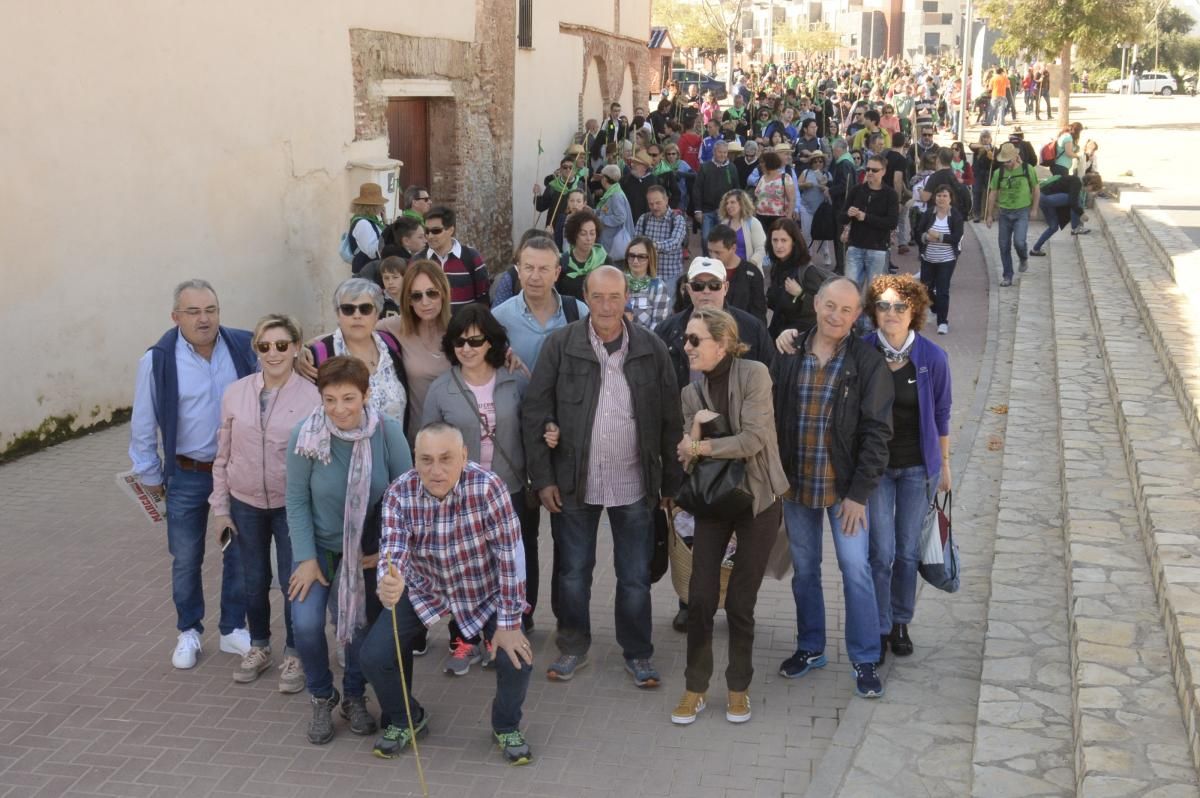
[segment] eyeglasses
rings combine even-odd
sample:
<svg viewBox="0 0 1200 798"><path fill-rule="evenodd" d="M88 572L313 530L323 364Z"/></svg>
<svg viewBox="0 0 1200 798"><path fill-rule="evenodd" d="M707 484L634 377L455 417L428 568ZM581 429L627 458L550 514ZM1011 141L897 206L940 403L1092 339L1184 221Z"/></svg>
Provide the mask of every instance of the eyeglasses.
<svg viewBox="0 0 1200 798"><path fill-rule="evenodd" d="M203 314L208 315L215 315L219 312L219 308L216 306L208 306L210 307L200 308L191 307L177 310L177 312L192 318L196 318Z"/></svg>
<svg viewBox="0 0 1200 798"><path fill-rule="evenodd" d="M877 300L875 304L876 309L880 312L886 313L890 311L894 311L898 314L902 314L910 309L910 304L903 302L891 302L884 300Z"/></svg>
<svg viewBox="0 0 1200 798"><path fill-rule="evenodd" d="M634 253L626 252L626 260L645 261L649 261L649 255L645 253Z"/></svg>
<svg viewBox="0 0 1200 798"><path fill-rule="evenodd" d="M440 235L445 231L445 227L436 227L438 228L430 227L426 227L426 235Z"/></svg>
<svg viewBox="0 0 1200 798"><path fill-rule="evenodd" d="M339 305L339 311L344 316L354 316L356 309L361 316L368 316L378 312L375 303L362 303L356 304L346 303Z"/></svg>
<svg viewBox="0 0 1200 798"><path fill-rule="evenodd" d="M877 167L868 167L866 171L873 173L881 173L885 171L885 169Z"/></svg>
<svg viewBox="0 0 1200 798"><path fill-rule="evenodd" d="M664 157L670 158L675 157L679 157L680 154L677 152L667 152Z"/></svg>
<svg viewBox="0 0 1200 798"><path fill-rule="evenodd" d="M441 294L439 290L432 288L430 288L423 291L414 291L410 292L410 299L412 303L418 303L424 298L435 301L441 298Z"/></svg>
<svg viewBox="0 0 1200 798"><path fill-rule="evenodd" d="M273 342L261 341L255 344L255 347L259 353L265 354L269 352L273 344L276 351L281 353L287 351L294 342L289 341L275 341Z"/></svg>
<svg viewBox="0 0 1200 798"><path fill-rule="evenodd" d="M717 279L706 280L708 281L698 280L690 281L689 285L692 291L697 292L702 292L707 289L708 291L715 292L720 291L724 285L724 281Z"/></svg>
<svg viewBox="0 0 1200 798"><path fill-rule="evenodd" d="M693 348L698 348L703 341L710 340L715 340L712 338L701 338L695 334L689 333L684 335L683 339L685 343Z"/></svg>
<svg viewBox="0 0 1200 798"><path fill-rule="evenodd" d="M481 347L488 343L486 336L482 335L467 337L460 337L456 338L452 341L454 348L461 348L465 346L469 346L476 349Z"/></svg>

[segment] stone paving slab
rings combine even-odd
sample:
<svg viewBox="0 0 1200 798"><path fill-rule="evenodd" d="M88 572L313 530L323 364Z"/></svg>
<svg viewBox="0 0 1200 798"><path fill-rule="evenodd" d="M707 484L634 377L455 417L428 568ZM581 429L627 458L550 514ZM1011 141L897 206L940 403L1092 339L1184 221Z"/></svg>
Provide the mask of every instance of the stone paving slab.
<svg viewBox="0 0 1200 798"><path fill-rule="evenodd" d="M1170 665L1170 655L1149 568L1104 367L1094 355L1097 334L1090 317L1077 312L1088 301L1074 241L1061 236L1052 239L1050 250L1052 273L1057 377L1068 580L1067 584L1072 620L1072 686L1077 796L1141 795L1154 790L1168 790L1177 795L1200 795Z"/></svg>
<svg viewBox="0 0 1200 798"><path fill-rule="evenodd" d="M1074 794L1073 739L1069 692L1070 672L1059 459L1057 448L1058 425L1048 272L1036 262L1011 291L1019 291L1007 409L1008 421L1003 440L1003 462L983 657L982 680L975 731L971 794L977 798L1008 796L1066 796Z"/></svg>
<svg viewBox="0 0 1200 798"><path fill-rule="evenodd" d="M1129 291L1123 291L1118 257L1104 238L1093 235L1076 238L1093 318L1100 335L1097 341L1117 417L1127 469L1133 479L1135 506L1169 645L1177 698L1182 710L1194 767L1200 760L1200 704L1197 700L1197 668L1200 664L1200 593L1196 592L1200 571L1195 565L1200 554L1200 503L1196 499L1200 480L1200 456L1166 374Z"/></svg>

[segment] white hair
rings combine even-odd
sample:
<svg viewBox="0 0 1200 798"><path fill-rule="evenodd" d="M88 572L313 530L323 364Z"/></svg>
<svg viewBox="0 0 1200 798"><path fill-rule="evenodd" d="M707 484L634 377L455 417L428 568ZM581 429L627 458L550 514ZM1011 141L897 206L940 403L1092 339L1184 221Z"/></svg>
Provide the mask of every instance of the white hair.
<svg viewBox="0 0 1200 798"><path fill-rule="evenodd" d="M334 292L333 301L335 313L343 301L367 294L375 305L377 314L381 314L384 306L383 294L379 286L371 280L358 277L352 277L342 282Z"/></svg>
<svg viewBox="0 0 1200 798"><path fill-rule="evenodd" d="M218 294L208 281L198 278L193 278L180 283L175 287L173 295L173 309L178 310L181 296L184 291L191 290L199 290L211 292L216 299ZM219 299L217 303L219 306Z"/></svg>

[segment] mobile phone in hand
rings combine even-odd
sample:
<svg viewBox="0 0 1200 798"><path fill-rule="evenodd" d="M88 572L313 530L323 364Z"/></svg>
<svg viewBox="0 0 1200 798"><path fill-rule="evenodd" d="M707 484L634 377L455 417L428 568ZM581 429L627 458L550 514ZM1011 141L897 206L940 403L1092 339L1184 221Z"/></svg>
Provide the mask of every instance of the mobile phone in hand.
<svg viewBox="0 0 1200 798"><path fill-rule="evenodd" d="M222 552L226 550L232 542L234 538L234 532L231 527L225 526L220 533L219 540Z"/></svg>

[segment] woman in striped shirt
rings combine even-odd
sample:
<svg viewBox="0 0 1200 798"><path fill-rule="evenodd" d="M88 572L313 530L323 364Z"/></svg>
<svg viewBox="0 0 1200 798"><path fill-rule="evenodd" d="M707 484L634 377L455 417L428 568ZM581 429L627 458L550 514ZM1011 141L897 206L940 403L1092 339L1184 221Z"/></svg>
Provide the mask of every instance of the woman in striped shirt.
<svg viewBox="0 0 1200 798"><path fill-rule="evenodd" d="M953 207L953 196L950 184L943 184L937 188L933 198L933 203L920 218L915 231L919 246L921 270L920 277L932 299L938 334L943 335L949 333L948 318L950 284L957 260L964 224L963 217L959 211Z"/></svg>

